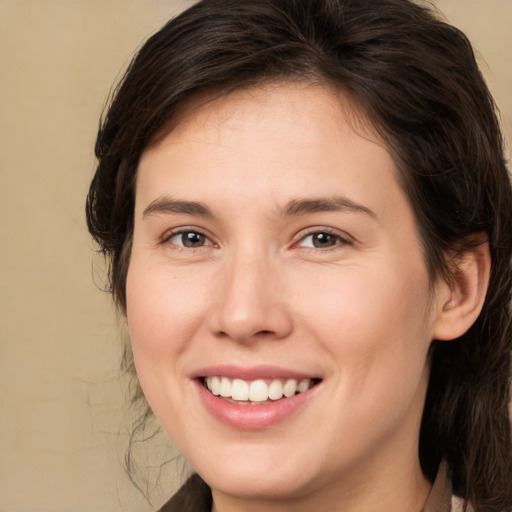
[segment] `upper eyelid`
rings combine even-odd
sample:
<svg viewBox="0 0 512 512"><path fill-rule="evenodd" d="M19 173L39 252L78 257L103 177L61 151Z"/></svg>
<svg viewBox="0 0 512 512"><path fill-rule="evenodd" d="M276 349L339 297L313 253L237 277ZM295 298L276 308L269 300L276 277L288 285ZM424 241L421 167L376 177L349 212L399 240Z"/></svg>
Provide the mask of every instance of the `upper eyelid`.
<svg viewBox="0 0 512 512"><path fill-rule="evenodd" d="M296 234L292 243L294 244L307 237L308 236L320 233L325 233L339 237L342 240L349 242L354 241L354 237L353 237L346 232L335 228L331 228L326 226L316 226L301 230Z"/></svg>
<svg viewBox="0 0 512 512"><path fill-rule="evenodd" d="M301 238L296 242L292 246L293 249L301 249L305 250L314 251L326 252L340 249L352 244L350 240L341 237L337 235L333 235L338 238L338 239L334 245L323 247L314 247L307 245L302 245L307 238L315 235L315 233L312 233ZM331 233L326 234L332 235Z"/></svg>
<svg viewBox="0 0 512 512"><path fill-rule="evenodd" d="M356 241L354 237L350 235L345 231L339 229L326 226L312 226L302 229L295 234L290 242L290 246L294 246L299 242L308 236L320 233L327 233L334 236L339 237L340 240L347 243L352 243ZM194 226L185 226L187 225L166 230L161 237L161 242L164 243L174 236L188 232L196 232L206 237L210 241L212 245L220 245L218 241L205 229Z"/></svg>
<svg viewBox="0 0 512 512"><path fill-rule="evenodd" d="M326 254L330 252L342 250L348 246L352 246L356 241L354 238L344 231L338 229L325 226L314 226L299 231L288 245L288 249L300 251L313 252L318 254L322 253ZM299 245L308 237L320 233L326 233L334 236L338 238L337 242L332 246L322 248Z"/></svg>
<svg viewBox="0 0 512 512"><path fill-rule="evenodd" d="M188 232L192 232L200 234L204 236L209 240L212 245L218 245L212 237L211 235L206 232L206 231L196 227L191 227L185 226L183 227L175 228L165 231L161 238L162 243L168 242L172 237Z"/></svg>
<svg viewBox="0 0 512 512"><path fill-rule="evenodd" d="M181 226L170 228L165 230L162 235L162 238L166 238L180 233L187 232L196 232L204 235L210 237L210 236L205 229L196 226L188 225Z"/></svg>

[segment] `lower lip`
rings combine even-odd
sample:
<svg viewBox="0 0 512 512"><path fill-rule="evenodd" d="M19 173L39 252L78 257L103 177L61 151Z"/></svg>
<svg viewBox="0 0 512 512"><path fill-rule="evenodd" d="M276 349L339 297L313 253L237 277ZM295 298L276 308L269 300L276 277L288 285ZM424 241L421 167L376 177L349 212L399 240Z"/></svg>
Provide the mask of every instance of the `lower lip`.
<svg viewBox="0 0 512 512"><path fill-rule="evenodd" d="M289 398L285 398L260 405L239 405L222 399L214 395L203 386L202 382L196 379L194 382L197 388L201 399L207 410L219 421L231 427L244 430L259 430L271 427L285 420L297 412L300 408L304 406L318 386L318 384L306 391L300 393Z"/></svg>

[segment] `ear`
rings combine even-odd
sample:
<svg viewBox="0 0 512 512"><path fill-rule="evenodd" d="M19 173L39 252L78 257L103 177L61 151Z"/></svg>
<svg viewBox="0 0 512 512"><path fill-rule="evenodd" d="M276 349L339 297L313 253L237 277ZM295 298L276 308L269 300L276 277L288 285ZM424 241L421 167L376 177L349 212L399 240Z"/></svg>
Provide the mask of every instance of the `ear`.
<svg viewBox="0 0 512 512"><path fill-rule="evenodd" d="M476 320L480 313L485 300L490 274L491 260L488 241L485 234L478 234L474 244L452 259L451 263L452 271L452 278L449 283L443 282L438 290L437 301L438 306L437 317L434 324L433 338L440 340L450 340L458 338L466 332Z"/></svg>

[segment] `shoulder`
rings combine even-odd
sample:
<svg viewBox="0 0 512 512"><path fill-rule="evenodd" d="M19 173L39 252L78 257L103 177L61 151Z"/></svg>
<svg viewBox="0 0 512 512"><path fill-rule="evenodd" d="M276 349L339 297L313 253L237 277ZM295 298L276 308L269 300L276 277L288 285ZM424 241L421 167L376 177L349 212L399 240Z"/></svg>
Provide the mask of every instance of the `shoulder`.
<svg viewBox="0 0 512 512"><path fill-rule="evenodd" d="M193 474L178 491L158 512L211 512L212 500L210 488L197 474Z"/></svg>

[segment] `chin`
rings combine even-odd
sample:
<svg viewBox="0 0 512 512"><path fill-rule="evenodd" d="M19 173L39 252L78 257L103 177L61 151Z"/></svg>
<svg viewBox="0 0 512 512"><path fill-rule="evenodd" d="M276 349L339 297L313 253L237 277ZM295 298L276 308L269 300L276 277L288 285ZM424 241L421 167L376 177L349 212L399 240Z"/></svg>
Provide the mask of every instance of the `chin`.
<svg viewBox="0 0 512 512"><path fill-rule="evenodd" d="M220 493L242 499L269 501L296 498L307 493L307 490L312 486L301 473L302 467L295 470L294 474L285 474L278 470L271 472L263 472L244 469L244 472L239 472L235 469L228 469L224 471L215 470L210 473L207 471L204 475L200 473L201 477L206 481L211 488Z"/></svg>
<svg viewBox="0 0 512 512"><path fill-rule="evenodd" d="M297 498L312 492L326 483L329 478L325 471L316 471L314 462L310 460L306 466L304 461L309 459L302 457L298 458L270 452L269 457L262 457L262 448L259 454L251 456L249 451L236 450L241 454L232 458L228 453L222 458L218 457L210 463L202 459L195 469L212 489L220 493L242 499L259 500L276 500ZM289 447L286 453L290 453Z"/></svg>

